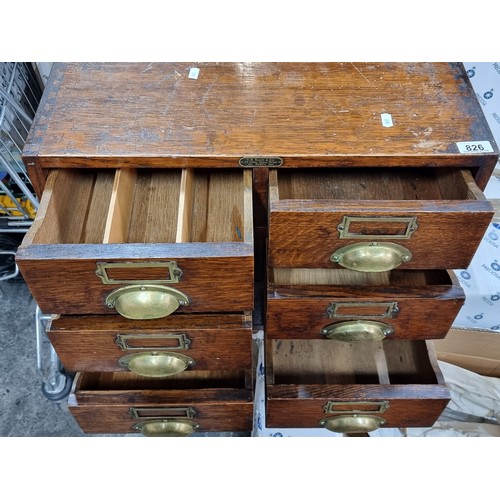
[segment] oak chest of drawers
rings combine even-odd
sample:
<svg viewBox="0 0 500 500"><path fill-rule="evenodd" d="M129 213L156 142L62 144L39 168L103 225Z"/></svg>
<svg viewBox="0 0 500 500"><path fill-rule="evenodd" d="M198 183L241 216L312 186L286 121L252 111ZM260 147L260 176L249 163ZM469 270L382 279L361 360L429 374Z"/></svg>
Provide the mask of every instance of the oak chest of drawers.
<svg viewBox="0 0 500 500"><path fill-rule="evenodd" d="M36 219L17 254L18 265L42 311L58 316L47 333L66 369L77 373L69 402L71 411L86 433L190 434L195 431L252 431L252 333L263 328L266 348L267 422L268 427L324 427L340 433L365 432L380 427L432 426L450 399L429 342L445 336L465 298L450 269L467 267L494 213L482 192L498 158L498 150L460 63L159 63L55 64L22 156L42 202Z"/></svg>

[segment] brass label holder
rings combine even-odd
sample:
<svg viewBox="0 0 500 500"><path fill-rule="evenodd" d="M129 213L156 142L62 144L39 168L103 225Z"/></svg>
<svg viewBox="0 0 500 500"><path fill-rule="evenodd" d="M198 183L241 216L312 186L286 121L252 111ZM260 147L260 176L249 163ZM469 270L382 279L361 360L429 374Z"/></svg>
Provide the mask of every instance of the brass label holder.
<svg viewBox="0 0 500 500"><path fill-rule="evenodd" d="M152 350L157 351L170 350L186 350L190 348L191 340L183 333L174 333L170 334L117 334L115 344L123 351L148 351ZM134 346L129 344L135 341L139 341L149 339L161 341L173 341L173 345L164 346L160 345L150 346Z"/></svg>
<svg viewBox="0 0 500 500"><path fill-rule="evenodd" d="M323 408L325 414L346 415L380 414L384 413L385 411L389 409L390 405L388 401L347 401L343 402L339 401L329 401ZM339 408L352 406L354 408L348 409L339 409Z"/></svg>
<svg viewBox="0 0 500 500"><path fill-rule="evenodd" d="M104 285L112 284L141 284L145 283L154 284L174 284L179 283L182 276L182 272L175 261L164 261L162 262L122 262L116 263L96 262L96 274L101 280ZM122 270L128 270L147 269L153 268L164 269L165 271L162 277L158 279L118 279L110 277L110 272L117 269Z"/></svg>
<svg viewBox="0 0 500 500"><path fill-rule="evenodd" d="M417 220L417 216L399 217L373 217L351 216L344 216L341 222L337 227L340 239L398 239L410 239L414 231L418 230ZM351 230L351 226L357 223L366 224L366 225L382 223L388 226L392 224L395 226L406 226L401 234L380 234L377 232L362 234L352 231Z"/></svg>
<svg viewBox="0 0 500 500"><path fill-rule="evenodd" d="M197 415L195 409L191 407L131 407L128 412L131 418L135 420L140 419L148 419L171 418L193 418Z"/></svg>
<svg viewBox="0 0 500 500"><path fill-rule="evenodd" d="M332 302L327 309L328 318L367 318L371 317L376 318L393 318L399 312L398 303L394 302ZM345 311L352 310L351 312L342 312L343 308ZM380 312L375 312L376 310L380 310Z"/></svg>

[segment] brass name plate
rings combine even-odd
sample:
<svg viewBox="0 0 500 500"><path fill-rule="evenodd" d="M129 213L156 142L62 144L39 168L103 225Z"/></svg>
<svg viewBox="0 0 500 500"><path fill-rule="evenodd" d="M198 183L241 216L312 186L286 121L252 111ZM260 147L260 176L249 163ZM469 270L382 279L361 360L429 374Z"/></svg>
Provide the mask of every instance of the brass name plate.
<svg viewBox="0 0 500 500"><path fill-rule="evenodd" d="M239 161L239 165L243 167L278 167L283 165L283 159L279 157L242 157Z"/></svg>

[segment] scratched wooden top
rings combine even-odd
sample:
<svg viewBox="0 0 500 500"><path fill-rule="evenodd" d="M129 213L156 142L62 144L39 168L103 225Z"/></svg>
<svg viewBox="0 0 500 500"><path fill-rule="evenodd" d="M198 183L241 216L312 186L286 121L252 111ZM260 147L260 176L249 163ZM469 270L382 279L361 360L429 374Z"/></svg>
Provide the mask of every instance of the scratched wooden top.
<svg viewBox="0 0 500 500"><path fill-rule="evenodd" d="M496 161L497 148L462 64L457 63L62 63L55 64L23 153L24 162L43 168L86 166L212 167L237 166L241 157L281 157L284 167L339 165L371 166L376 165L463 165L492 169ZM472 155L460 154L456 144L460 141L490 141L494 153ZM392 127L382 126L382 113L391 114ZM188 75L191 67L200 68L198 79L191 79Z"/></svg>

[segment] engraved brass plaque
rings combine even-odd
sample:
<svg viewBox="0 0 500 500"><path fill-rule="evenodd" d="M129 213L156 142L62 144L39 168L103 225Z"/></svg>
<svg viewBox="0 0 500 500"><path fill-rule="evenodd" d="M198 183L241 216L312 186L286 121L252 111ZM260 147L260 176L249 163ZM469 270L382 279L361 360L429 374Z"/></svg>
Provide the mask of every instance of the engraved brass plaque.
<svg viewBox="0 0 500 500"><path fill-rule="evenodd" d="M283 165L283 160L279 157L242 157L239 161L239 165L242 167L278 167Z"/></svg>

